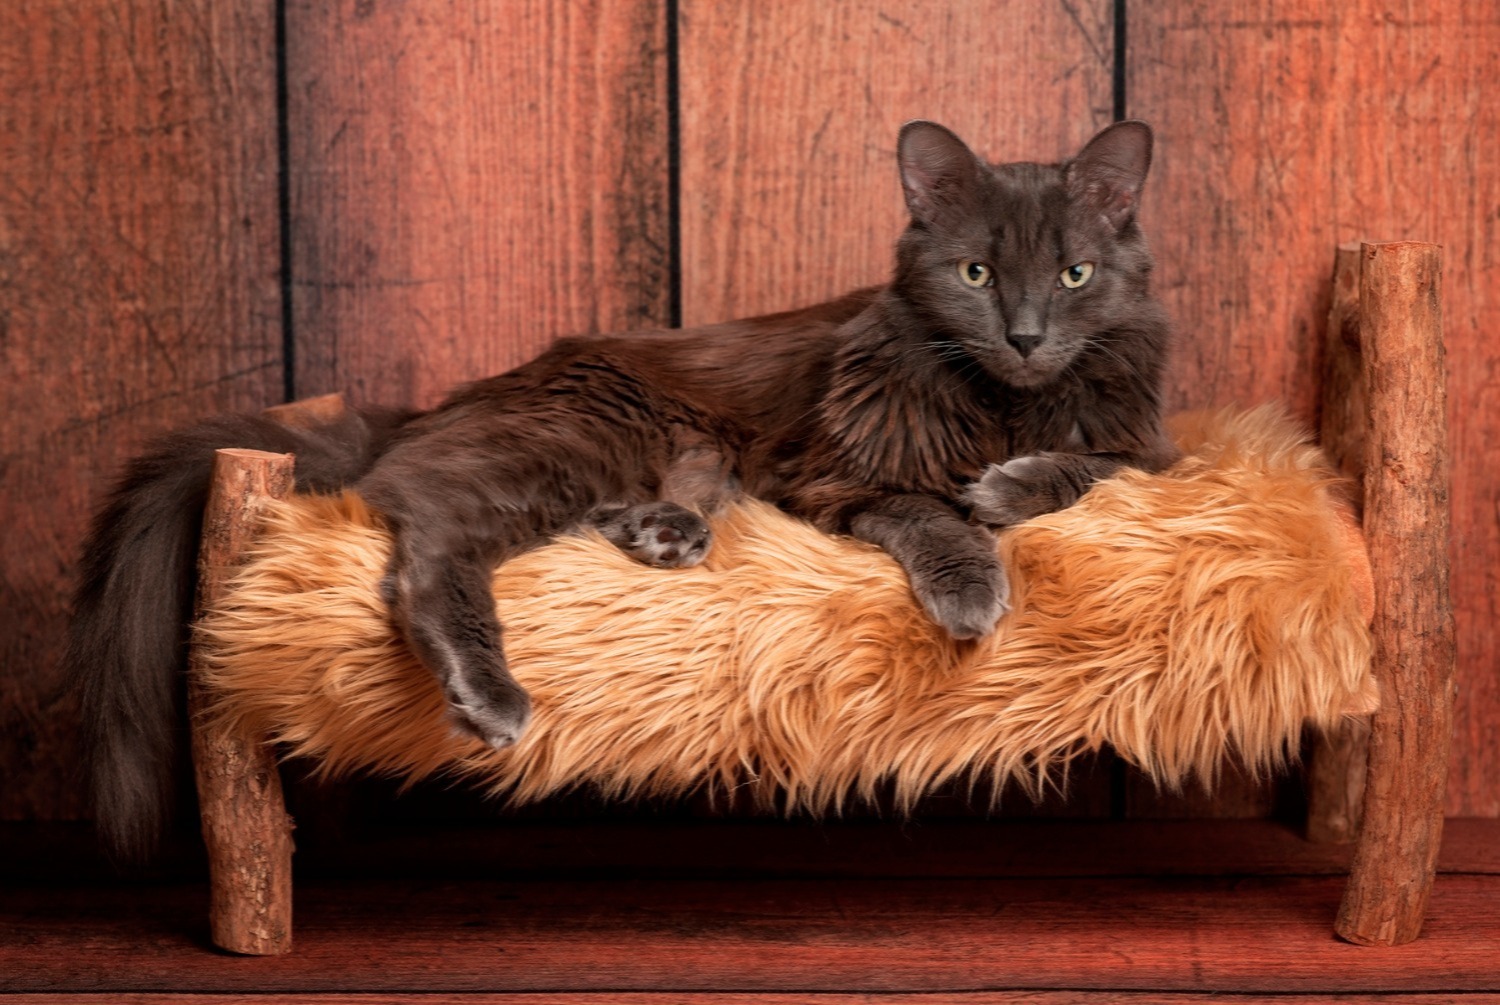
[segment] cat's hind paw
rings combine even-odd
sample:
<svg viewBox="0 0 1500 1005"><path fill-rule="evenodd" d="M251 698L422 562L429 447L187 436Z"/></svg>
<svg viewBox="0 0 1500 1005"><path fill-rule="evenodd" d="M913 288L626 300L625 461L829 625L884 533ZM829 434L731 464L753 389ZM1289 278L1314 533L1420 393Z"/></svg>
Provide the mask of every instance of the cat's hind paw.
<svg viewBox="0 0 1500 1005"><path fill-rule="evenodd" d="M703 519L691 511L677 504L662 501L600 511L591 521L604 537L627 554L646 565L662 568L683 568L697 565L704 560L712 544L711 530Z"/></svg>

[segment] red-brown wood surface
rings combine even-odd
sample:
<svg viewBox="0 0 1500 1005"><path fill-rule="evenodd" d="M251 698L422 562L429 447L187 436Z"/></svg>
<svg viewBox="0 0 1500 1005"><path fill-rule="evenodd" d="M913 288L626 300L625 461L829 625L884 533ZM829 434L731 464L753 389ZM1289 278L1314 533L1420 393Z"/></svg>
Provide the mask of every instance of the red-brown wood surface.
<svg viewBox="0 0 1500 1005"><path fill-rule="evenodd" d="M202 681L202 652L195 646L190 653L188 692L192 752L202 830L210 865L210 927L214 945L233 952L260 955L290 952L292 946L292 823L286 812L275 752L263 736L230 727L206 715L213 699ZM200 614L216 605L254 540L268 503L289 496L294 488L294 456L241 449L220 449L215 456L211 486L205 507L199 552L196 609Z"/></svg>
<svg viewBox="0 0 1500 1005"><path fill-rule="evenodd" d="M509 820L493 826L455 826L424 819L395 824L347 823L334 841L318 831L324 823L295 808L298 870L302 881L376 876L392 879L426 879L434 875L480 879L596 878L675 879L947 878L1136 877L1345 876L1353 849L1306 841L1293 824L1267 820L918 820L903 822L666 821L648 815L632 820L556 819ZM0 886L110 884L119 876L102 858L86 824L57 823L40 825L0 824ZM1439 859L1439 872L1500 875L1500 822L1490 818L1448 819ZM160 882L193 880L203 873L196 840L191 848L177 847L149 877Z"/></svg>
<svg viewBox="0 0 1500 1005"><path fill-rule="evenodd" d="M1337 243L1362 239L1431 241L1443 245L1448 266L1445 299L1450 425L1452 430L1453 596L1459 635L1459 691L1448 812L1500 816L1500 674L1500 527L1492 509L1500 488L1500 381L1493 335L1500 327L1495 226L1500 210L1500 174L1493 152L1500 110L1489 94L1500 73L1500 18L1487 0L1397 6L1365 0L1334 6L1312 0L1163 0L1128 6L1127 112L1153 122L1160 140L1149 214L1161 286L1180 326L1179 359L1170 399L1173 408L1282 399L1309 422L1314 417L1319 333L1328 307L1328 254Z"/></svg>
<svg viewBox="0 0 1500 1005"><path fill-rule="evenodd" d="M906 119L929 118L953 128L981 154L997 160L1050 160L1070 155L1112 118L1113 4L1097 0L1046 6L1015 0L982 4L932 4L909 0L808 5L680 0L682 292L684 322L692 324L781 309L887 279L905 215L895 163L895 134Z"/></svg>
<svg viewBox="0 0 1500 1005"><path fill-rule="evenodd" d="M941 121L991 160L1053 160L1072 154L1112 117L1113 6L1104 0L1043 6L1012 0L996 4L930 4L910 0L811 5L683 0L679 5L681 154L681 289L683 322L690 325L779 310L889 279L895 244L906 218L895 161L895 140L902 123L915 117ZM1069 802L1040 812L1108 814L1110 804L1108 768L1072 782ZM1036 813L1020 799L1008 803L1006 812Z"/></svg>
<svg viewBox="0 0 1500 1005"><path fill-rule="evenodd" d="M1348 889L1338 916L1338 934L1361 944L1389 945L1410 942L1420 931L1441 841L1451 735L1455 648L1452 611L1449 599L1449 456L1442 374L1444 367L1441 297L1442 256L1436 245L1406 242L1362 246L1360 292L1362 362L1370 416L1364 448L1364 526L1375 584L1374 666L1383 699L1372 719L1362 825Z"/></svg>
<svg viewBox="0 0 1500 1005"><path fill-rule="evenodd" d="M500 372L534 355L558 335L664 324L669 320L668 123L665 6L657 0L529 1L503 4L292 1L286 5L290 195L296 394L347 390L354 400L431 406L456 382Z"/></svg>
<svg viewBox="0 0 1500 1005"><path fill-rule="evenodd" d="M280 399L282 391L276 165L274 5L267 1L79 4L66 0L9 0L0 21L0 349L5 375L0 396L0 732L0 818L63 818L82 813L80 789L73 783L78 725L74 694L57 671L72 571L88 514L122 463L151 434L224 409L257 408Z"/></svg>
<svg viewBox="0 0 1500 1005"><path fill-rule="evenodd" d="M815 1005L1095 1005L1171 1005L1203 1002L1203 996L1196 993L1040 991L964 991L948 993L819 993ZM597 992L487 993L412 992L378 994L277 994L277 1005L537 1005L598 1005L604 996ZM607 994L609 1005L808 1005L805 992L766 992L663 991ZM225 1005L227 997L217 994L175 993L155 994L42 993L7 996L7 1005ZM1374 993L1319 996L1317 1002L1344 1005L1452 1005L1452 994L1396 994ZM1230 1001L1238 1005L1289 1005L1307 1000L1301 995L1216 995L1215 1001ZM1498 1005L1500 994L1464 994L1463 1005Z"/></svg>
<svg viewBox="0 0 1500 1005"><path fill-rule="evenodd" d="M466 879L396 882L365 877L345 883L304 883L299 886L297 951L287 956L235 959L207 950L199 886L0 890L0 987L7 991L399 991L732 990L936 992L982 989L1084 989L1333 993L1344 991L1484 991L1500 982L1500 914L1494 910L1500 877L1444 874L1435 891L1432 917L1421 941L1377 951L1340 942L1328 930L1343 885L1340 878L1159 879L635 881L631 880L502 882Z"/></svg>
<svg viewBox="0 0 1500 1005"><path fill-rule="evenodd" d="M76 816L73 699L55 671L69 573L88 509L111 471L150 433L215 411L259 408L282 397L274 4L11 2L0 39L0 343L9 375L0 404L0 605L0 817ZM356 398L431 403L451 381L506 367L562 332L668 321L672 264L668 5L655 0L489 5L294 1L284 5L297 392L351 390ZM1500 23L1487 0L1457 0L1427 7L1297 0L1156 0L1128 5L1125 109L1157 126L1159 148L1142 215L1159 260L1159 283L1182 331L1171 407L1279 398L1313 418L1318 335L1327 306L1327 249L1356 238L1425 238L1445 245L1459 684L1448 811L1500 816L1500 523L1500 383L1491 333L1500 330L1495 237L1500 181L1492 140L1500 131ZM1110 117L1114 3L823 6L680 1L678 9L682 309L689 322L779 307L885 277L902 210L892 159L896 126L912 115L941 119L994 159L1065 155Z"/></svg>
<svg viewBox="0 0 1500 1005"><path fill-rule="evenodd" d="M1341 245L1335 252L1330 306L1323 342L1317 439L1333 465L1350 480L1347 494L1352 513L1362 513L1364 452L1369 416L1361 347L1359 297L1361 252L1358 243ZM1349 719L1313 740L1306 773L1307 799L1306 835L1314 842L1353 843L1359 831L1368 757L1369 717Z"/></svg>

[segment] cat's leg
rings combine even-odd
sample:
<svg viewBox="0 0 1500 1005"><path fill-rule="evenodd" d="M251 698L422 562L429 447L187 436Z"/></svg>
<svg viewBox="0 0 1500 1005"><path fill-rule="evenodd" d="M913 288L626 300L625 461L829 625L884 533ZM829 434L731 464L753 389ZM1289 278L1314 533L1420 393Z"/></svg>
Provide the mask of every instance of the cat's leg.
<svg viewBox="0 0 1500 1005"><path fill-rule="evenodd" d="M1169 448L1149 457L1123 453L1084 453L1046 452L1014 458L1002 464L992 464L980 478L965 489L962 501L969 506L977 519L992 526L1008 526L1071 506L1097 481L1107 478L1128 466L1158 471L1170 463L1174 455Z"/></svg>
<svg viewBox="0 0 1500 1005"><path fill-rule="evenodd" d="M726 448L716 438L691 427L678 425L670 431L673 456L664 475L658 500L632 505L603 506L592 515L589 522L620 549L645 564L665 568L683 568L701 563L712 545L711 530L701 514L713 514L736 490L732 461Z"/></svg>
<svg viewBox="0 0 1500 1005"><path fill-rule="evenodd" d="M503 652L502 629L496 614L489 581L496 563L472 547L453 551L417 532L404 532L398 527L391 563L381 589L403 635L417 657L437 676L448 702L450 717L457 728L499 749L513 744L525 730L531 715L530 697L509 672Z"/></svg>
<svg viewBox="0 0 1500 1005"><path fill-rule="evenodd" d="M861 509L848 523L853 536L879 546L897 560L907 571L914 593L932 618L956 639L974 639L990 633L1008 608L1009 582L997 558L995 539L986 529L972 525L942 499L919 494L886 496Z"/></svg>
<svg viewBox="0 0 1500 1005"><path fill-rule="evenodd" d="M734 472L735 454L721 438L680 422L669 429L669 439L672 457L662 480L660 498L711 516L739 492L739 484Z"/></svg>

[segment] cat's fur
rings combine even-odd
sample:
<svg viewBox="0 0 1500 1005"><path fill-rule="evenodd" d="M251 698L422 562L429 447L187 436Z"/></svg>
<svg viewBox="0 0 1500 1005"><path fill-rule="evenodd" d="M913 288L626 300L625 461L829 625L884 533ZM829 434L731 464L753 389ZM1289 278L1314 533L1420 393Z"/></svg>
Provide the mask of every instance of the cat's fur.
<svg viewBox="0 0 1500 1005"><path fill-rule="evenodd" d="M433 412L400 422L354 416L340 429L289 435L247 419L180 435L137 465L96 526L79 593L68 660L82 681L93 743L100 822L116 847L130 853L148 845L161 812L194 530L212 445L296 450L302 487L350 482L391 525L397 542L383 590L408 643L442 683L456 725L498 747L513 742L528 722L530 702L506 667L488 579L495 564L586 521L645 562L691 565L708 547L707 528L695 514L736 489L771 501L825 528L879 544L901 562L926 610L957 639L991 632L1005 608L1009 590L988 529L1070 505L1094 481L1126 465L1158 469L1173 455L1158 413L1168 325L1149 291L1151 261L1134 215L1150 158L1151 132L1134 121L1109 127L1064 165L986 165L942 126L917 121L901 131L898 161L912 221L900 240L892 283L807 310L690 330L567 339L513 372L466 386ZM322 445L352 438L368 448L343 452Z"/></svg>

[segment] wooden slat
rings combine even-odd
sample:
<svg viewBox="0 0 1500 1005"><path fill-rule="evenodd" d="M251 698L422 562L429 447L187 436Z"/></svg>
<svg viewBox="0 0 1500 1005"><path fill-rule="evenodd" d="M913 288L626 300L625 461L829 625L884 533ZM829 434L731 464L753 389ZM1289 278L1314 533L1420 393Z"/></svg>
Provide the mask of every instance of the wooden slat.
<svg viewBox="0 0 1500 1005"><path fill-rule="evenodd" d="M932 4L909 0L814 5L682 0L679 5L681 164L682 311L684 324L700 324L813 302L889 278L895 241L907 221L894 159L897 130L909 118L932 118L954 129L982 155L995 160L1052 160L1071 155L1112 117L1113 5L1105 0L1046 6L1011 0L988 4ZM1073 784L1069 802L1055 811L1109 813L1108 768Z"/></svg>
<svg viewBox="0 0 1500 1005"><path fill-rule="evenodd" d="M1347 874L1351 850L1305 841L1293 826L1269 820L914 820L907 822L824 823L662 821L649 819L631 821L509 822L487 828L442 828L420 823L358 831L339 847L301 855L301 866L316 875L354 875L379 872L404 876L630 876L672 878L966 877L1092 876L1096 877L1340 875ZM1447 821L1438 866L1440 872L1500 875L1500 820L1472 818Z"/></svg>
<svg viewBox="0 0 1500 1005"><path fill-rule="evenodd" d="M366 878L345 884L303 884L299 889L298 951L288 956L232 959L205 949L199 887L13 890L0 892L0 989L8 991L360 991L672 991L676 990L934 992L983 988L1273 992L1484 991L1500 982L1499 878L1445 875L1435 891L1432 918L1422 941L1377 951L1339 942L1327 930L1343 884L1339 877L1211 880L1104 880L1100 879L675 882L383 882Z"/></svg>
<svg viewBox="0 0 1500 1005"><path fill-rule="evenodd" d="M316 874L351 875L380 870L384 875L432 876L435 861L444 864L438 875L596 877L722 878L935 877L1341 875L1348 871L1350 849L1310 844L1289 827L1269 821L933 821L920 819L903 824L799 824L734 822L522 824L456 831L401 829L368 832L327 853L302 855L299 866ZM1466 841L1461 827L1452 834L1445 869L1500 874L1500 844L1486 853L1486 842L1500 842L1500 831L1493 828Z"/></svg>
<svg viewBox="0 0 1500 1005"><path fill-rule="evenodd" d="M894 156L897 129L908 118L932 118L958 131L979 153L998 160L1051 160L1071 154L1112 117L1112 3L1096 0L1049 6L1014 0L985 4L930 4L909 0L811 5L684 0L679 4L681 54L683 315L689 325L789 307L889 278L893 245L905 220Z"/></svg>
<svg viewBox="0 0 1500 1005"><path fill-rule="evenodd" d="M1128 113L1154 122L1159 139L1151 230L1161 283L1182 332L1172 407L1279 399L1310 421L1315 413L1318 333L1329 303L1326 256L1337 243L1358 239L1406 239L1439 242L1455 268L1445 293L1450 425L1453 430L1454 603L1459 635L1459 693L1447 812L1457 815L1500 815L1500 745L1492 742L1500 713L1500 593L1493 570L1500 567L1500 528L1492 504L1500 490L1500 386L1492 334L1500 328L1494 222L1500 191L1490 140L1500 133L1500 106L1491 99L1492 82L1500 72L1500 20L1487 0L1462 0L1409 10L1367 0L1335 6L1309 0L1165 0L1129 5Z"/></svg>
<svg viewBox="0 0 1500 1005"><path fill-rule="evenodd" d="M408 878L681 878L1033 877L1050 876L1143 877L1345 875L1351 850L1302 840L1294 825L1267 820L978 821L917 819L909 822L807 823L639 819L511 820L490 827L445 825L422 819L399 825L346 824L331 836L295 808L298 870L304 880L369 875ZM114 882L117 873L101 857L88 827L78 824L0 824L0 886ZM1500 875L1500 822L1490 818L1448 819L1438 864L1439 872ZM158 881L183 881L203 876L202 852L196 837L190 846L173 846L152 877Z"/></svg>
<svg viewBox="0 0 1500 1005"><path fill-rule="evenodd" d="M454 827L427 821L393 825L345 825L332 840L292 808L297 823L298 867L309 878L376 873L404 877L473 875L493 879L523 876L594 877L625 873L646 878L958 876L1342 875L1348 870L1350 850L1304 842L1292 826L1266 820L1216 821L936 821L806 824L640 820L510 821L494 827ZM74 824L18 825L0 825L0 844L8 853L0 865L0 885L112 881L116 872L102 859L87 826ZM1440 871L1500 874L1500 833L1491 819L1449 820L1440 861ZM183 841L151 875L158 881L183 881L203 875L202 851Z"/></svg>
<svg viewBox="0 0 1500 1005"><path fill-rule="evenodd" d="M282 398L273 2L76 4L68 0L10 0L0 39L0 350L6 376L0 396L0 677L0 818L59 818L83 812L75 779L77 716L74 694L56 671L72 569L89 511L123 461L151 434L218 411L260 408Z"/></svg>
<svg viewBox="0 0 1500 1005"><path fill-rule="evenodd" d="M1126 817L1152 819L1186 819L1191 818L1244 819L1270 816L1277 807L1278 791L1289 783L1282 776L1254 778L1236 764L1231 762L1224 765L1218 778L1208 788L1193 778L1179 791L1162 790L1146 773L1132 769L1125 772L1123 808Z"/></svg>
<svg viewBox="0 0 1500 1005"><path fill-rule="evenodd" d="M1324 335L1317 437L1330 462L1351 481L1346 495L1353 514L1363 511L1364 450L1370 416L1363 369L1359 310L1360 246L1352 242L1336 249L1330 310ZM1343 722L1313 739L1307 770L1307 835L1311 841L1353 843L1359 830L1368 756L1369 719L1366 715Z"/></svg>
<svg viewBox="0 0 1500 1005"><path fill-rule="evenodd" d="M1040 991L965 991L929 993L817 994L816 1005L1096 1005L1198 1005L1204 998L1195 993ZM599 1005L603 996L599 992L507 993L493 994L479 993L414 992L376 994L277 994L277 1005L518 1005ZM607 993L608 1005L808 1005L805 992L761 993L697 991ZM92 994L38 993L7 996L7 1005L224 1005L226 996L211 993L123 994ZM1394 994L1376 993L1318 996L1319 1005L1453 1005L1451 994ZM1302 995L1216 995L1213 1000L1238 1005L1294 1005L1307 1001ZM1464 994L1463 1005L1500 1005L1500 994Z"/></svg>
<svg viewBox="0 0 1500 1005"><path fill-rule="evenodd" d="M456 0L422 5L294 0L286 5L292 260L297 395L349 390L353 400L431 406L456 382L503 371L530 357L558 335L659 325L668 322L669 264L665 7L655 0L470 4Z"/></svg>

